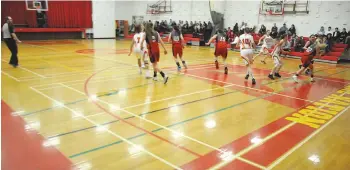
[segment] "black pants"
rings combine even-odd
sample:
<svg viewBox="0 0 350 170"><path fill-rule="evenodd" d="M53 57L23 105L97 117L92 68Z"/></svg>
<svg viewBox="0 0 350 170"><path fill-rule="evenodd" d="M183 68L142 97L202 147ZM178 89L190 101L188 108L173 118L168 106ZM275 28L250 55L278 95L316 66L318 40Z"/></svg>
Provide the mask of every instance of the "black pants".
<svg viewBox="0 0 350 170"><path fill-rule="evenodd" d="M18 52L18 48L15 40L11 38L5 38L4 40L7 46L11 52L12 56L11 54L11 58L9 64L14 65L12 66L17 66L18 64L18 58L17 54Z"/></svg>

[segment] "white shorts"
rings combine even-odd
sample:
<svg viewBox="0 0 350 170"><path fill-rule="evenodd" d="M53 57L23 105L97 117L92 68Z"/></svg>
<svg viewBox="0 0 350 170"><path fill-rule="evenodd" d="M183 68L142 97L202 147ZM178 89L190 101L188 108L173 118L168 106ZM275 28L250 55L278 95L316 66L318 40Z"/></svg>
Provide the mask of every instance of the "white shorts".
<svg viewBox="0 0 350 170"><path fill-rule="evenodd" d="M276 67L280 65L283 65L283 62L282 62L280 57L277 55L273 55L274 66Z"/></svg>
<svg viewBox="0 0 350 170"><path fill-rule="evenodd" d="M263 45L260 50L260 52L261 52L265 55L269 53L268 49L270 49L268 47Z"/></svg>
<svg viewBox="0 0 350 170"><path fill-rule="evenodd" d="M253 53L254 55L253 50L254 49L241 49L240 53L242 57L249 58L247 59L252 60L253 58ZM246 65L250 63L244 59L243 59L245 64L246 64Z"/></svg>
<svg viewBox="0 0 350 170"><path fill-rule="evenodd" d="M142 57L146 55L144 54L147 54L147 49L144 48L143 50L136 48L135 48L133 52L134 52L138 60L139 59L141 58L142 55Z"/></svg>

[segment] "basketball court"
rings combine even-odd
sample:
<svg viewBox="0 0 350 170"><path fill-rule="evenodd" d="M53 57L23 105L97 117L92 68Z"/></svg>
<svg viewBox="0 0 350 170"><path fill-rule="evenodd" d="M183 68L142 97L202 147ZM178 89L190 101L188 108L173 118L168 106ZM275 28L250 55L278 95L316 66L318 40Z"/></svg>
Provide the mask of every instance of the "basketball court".
<svg viewBox="0 0 350 170"><path fill-rule="evenodd" d="M349 66L320 63L315 64L315 83L310 83L308 76L302 76L301 81L295 84L290 75L295 72L300 61L296 59L284 59L286 64L282 73L282 78L272 81L267 77L273 62L269 59L266 65L256 62L253 69L257 82L256 86L244 80L245 68L238 52L229 52L229 75L224 75L222 66L216 71L213 61L213 49L208 48L188 46L183 53L189 68L178 73L171 55L162 55L160 65L170 77L168 84L164 85L162 81L155 82L139 74L134 56L127 56L130 40L58 40L56 41L27 41L19 45L20 67L14 69L7 64L10 54L2 42L2 118L4 122L23 129L27 135L37 132L40 137L35 138L41 145L39 150L57 148L59 156L55 160L59 166L67 164L78 169L243 169L315 169L347 169L349 157L348 136L350 85L350 77ZM15 150L26 144L26 140L12 142L2 146ZM3 129L3 135L14 133L12 129ZM40 157L40 151L31 153ZM171 47L166 45L168 52Z"/></svg>

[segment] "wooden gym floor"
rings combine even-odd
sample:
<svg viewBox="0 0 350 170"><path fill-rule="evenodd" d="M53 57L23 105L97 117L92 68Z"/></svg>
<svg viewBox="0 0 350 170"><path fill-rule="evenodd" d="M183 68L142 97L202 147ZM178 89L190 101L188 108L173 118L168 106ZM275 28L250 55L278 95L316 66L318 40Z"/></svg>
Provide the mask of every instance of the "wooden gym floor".
<svg viewBox="0 0 350 170"><path fill-rule="evenodd" d="M300 83L294 83L290 77L298 68L300 61L296 59L284 59L285 63L281 73L282 78L272 81L267 76L272 66L271 58L266 65L260 63L260 58L255 62L253 71L257 81L256 86L244 80L246 71L238 52L229 52L229 74L224 76L222 64L217 71L213 63L213 48L188 46L183 52L189 68L178 73L171 55L171 47L167 44L168 55L161 55L160 65L170 78L167 85L148 79L138 73L135 56L127 56L130 40L63 40L59 41L26 41L19 45L20 67L15 69L8 64L10 53L4 43L1 44L2 54L2 167L8 169L60 169L92 169L96 170L113 169L145 169L149 170L178 169L274 169L281 170L330 169L343 170L350 169L350 124L350 71L349 66L320 63L315 64L315 72L316 82L310 84L308 76L302 76ZM160 74L157 79L162 80Z"/></svg>

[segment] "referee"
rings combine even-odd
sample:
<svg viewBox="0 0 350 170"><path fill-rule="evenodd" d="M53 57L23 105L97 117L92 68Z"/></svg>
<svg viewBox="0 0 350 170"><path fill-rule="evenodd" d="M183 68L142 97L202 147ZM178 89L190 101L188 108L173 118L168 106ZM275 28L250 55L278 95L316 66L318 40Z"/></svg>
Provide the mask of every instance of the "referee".
<svg viewBox="0 0 350 170"><path fill-rule="evenodd" d="M11 52L11 58L9 64L16 68L18 65L18 59L17 55L18 51L17 43L21 43L21 41L19 40L14 32L14 27L12 18L9 16L8 15L5 19L6 23L4 24L2 28L4 41Z"/></svg>

